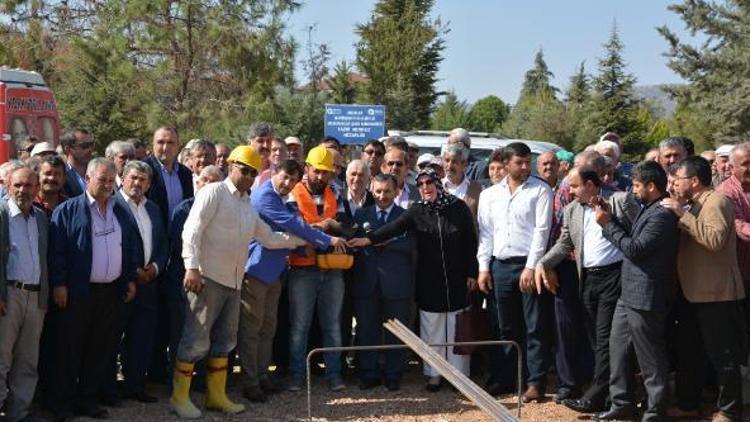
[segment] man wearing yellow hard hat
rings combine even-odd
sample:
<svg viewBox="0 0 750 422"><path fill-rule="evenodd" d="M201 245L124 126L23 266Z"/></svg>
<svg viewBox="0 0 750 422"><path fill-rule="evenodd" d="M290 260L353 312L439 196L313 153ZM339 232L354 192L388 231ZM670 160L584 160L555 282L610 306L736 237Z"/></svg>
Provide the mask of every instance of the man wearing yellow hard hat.
<svg viewBox="0 0 750 422"><path fill-rule="evenodd" d="M322 332L324 347L341 347L341 337L339 316L343 305L344 287L343 271L325 260L330 256L324 251L306 248L304 253L293 252L289 257L290 269L288 279L288 290L290 311L289 372L291 379L289 386L289 391L300 391L304 385L305 371L305 358L307 351L308 333L316 303ZM335 236L346 235L352 226L347 220L341 199L335 195L329 184L335 171L334 154L322 144L311 149L307 155L304 178L292 189L288 202L301 216L305 222ZM345 388L341 374L341 364L340 353L329 353L324 356L326 371L326 379L330 390L337 391ZM343 256L331 256L332 260ZM327 262L321 265L322 259Z"/></svg>
<svg viewBox="0 0 750 422"><path fill-rule="evenodd" d="M194 363L208 354L206 408L227 413L238 413L244 411L244 406L230 401L226 395L227 355L236 346L240 308L240 291L249 241L256 240L271 249L295 248L304 245L305 241L285 233L273 232L252 207L247 194L261 166L261 156L251 146L238 146L230 153L228 175L224 182L209 184L199 191L185 223L182 235L185 272L184 284L187 291L188 310L177 354L170 404L180 417L187 418L199 418L202 412L190 401L189 392Z"/></svg>

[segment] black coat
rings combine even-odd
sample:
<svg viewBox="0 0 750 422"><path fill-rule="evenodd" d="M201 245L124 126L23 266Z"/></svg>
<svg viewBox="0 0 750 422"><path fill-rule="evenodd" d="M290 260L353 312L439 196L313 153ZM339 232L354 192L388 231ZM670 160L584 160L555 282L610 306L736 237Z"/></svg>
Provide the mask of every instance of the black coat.
<svg viewBox="0 0 750 422"><path fill-rule="evenodd" d="M416 302L421 310L438 313L459 310L467 306L467 277L476 278L478 274L478 263L476 257L478 241L472 214L467 205L462 200L455 200L437 215L421 204L415 203L395 220L369 234L368 238L376 244L400 235L407 231L417 239Z"/></svg>
<svg viewBox="0 0 750 422"><path fill-rule="evenodd" d="M169 214L167 193L163 176L162 175L161 165L156 157L149 156L143 161L150 166L152 170L152 177L150 189L145 195L160 208L162 217L162 223L163 227L169 227L169 222L171 218ZM188 199L193 197L193 189L192 174L189 169L175 162L182 188L183 200Z"/></svg>

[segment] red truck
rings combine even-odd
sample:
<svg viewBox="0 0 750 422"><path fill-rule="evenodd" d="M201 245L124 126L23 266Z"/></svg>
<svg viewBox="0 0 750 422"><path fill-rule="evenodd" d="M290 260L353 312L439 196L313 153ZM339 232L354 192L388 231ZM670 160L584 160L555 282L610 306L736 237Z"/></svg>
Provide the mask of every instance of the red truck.
<svg viewBox="0 0 750 422"><path fill-rule="evenodd" d="M0 164L16 157L20 144L30 136L34 137L40 142L45 141L52 142L56 147L59 143L60 129L58 112L54 95L40 74L36 72L0 67Z"/></svg>

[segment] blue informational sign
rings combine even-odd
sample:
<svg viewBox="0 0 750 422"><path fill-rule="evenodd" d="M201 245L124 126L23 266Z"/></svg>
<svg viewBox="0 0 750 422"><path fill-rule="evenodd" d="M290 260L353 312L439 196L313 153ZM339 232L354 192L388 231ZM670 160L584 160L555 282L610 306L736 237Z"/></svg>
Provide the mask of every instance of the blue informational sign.
<svg viewBox="0 0 750 422"><path fill-rule="evenodd" d="M365 143L371 139L377 139L385 135L385 106L379 105L355 105L325 104L325 136L330 136L334 137L344 144L358 144Z"/></svg>

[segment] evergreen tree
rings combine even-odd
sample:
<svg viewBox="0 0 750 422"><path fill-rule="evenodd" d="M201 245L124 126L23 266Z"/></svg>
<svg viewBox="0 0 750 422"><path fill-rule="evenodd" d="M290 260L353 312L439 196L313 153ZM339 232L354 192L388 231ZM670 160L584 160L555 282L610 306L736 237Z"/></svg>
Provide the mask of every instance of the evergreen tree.
<svg viewBox="0 0 750 422"><path fill-rule="evenodd" d="M699 116L702 123L713 130L708 135L707 144L742 141L747 140L750 129L750 68L747 64L750 60L750 2L738 0L728 0L721 2L702 0L690 0L669 6L670 10L678 14L685 24L687 30L704 40L701 45L695 46L681 41L677 35L664 26L658 30L666 39L670 48L667 54L670 68L687 81L687 85L671 87L671 92L676 95L683 110L688 114Z"/></svg>
<svg viewBox="0 0 750 422"><path fill-rule="evenodd" d="M591 90L589 78L585 71L584 61L582 62L577 71L570 79L570 84L565 94L565 101L569 107L573 106L579 108L585 106L591 97Z"/></svg>
<svg viewBox="0 0 750 422"><path fill-rule="evenodd" d="M466 127L470 125L469 114L467 103L458 99L454 91L450 91L445 97L444 101L439 104L433 115L431 129L438 130L451 130L458 127Z"/></svg>
<svg viewBox="0 0 750 422"><path fill-rule="evenodd" d="M356 88L351 79L351 75L352 67L345 61L340 61L334 69L334 76L328 80L330 91L330 102L337 104L354 104L357 93Z"/></svg>
<svg viewBox="0 0 750 422"><path fill-rule="evenodd" d="M397 118L389 117L389 127L401 129L425 128L429 123L431 113L440 93L436 91L437 72L445 45L443 36L448 32L439 19L430 20L429 16L434 0L379 0L376 4L371 18L367 23L357 25L356 31L360 38L356 45L357 53L357 66L369 79L369 83L365 85L365 94L369 102L386 105L389 114L397 110ZM393 94L395 89L404 94L405 98L396 98ZM406 98L412 99L409 105L403 105Z"/></svg>
<svg viewBox="0 0 750 422"><path fill-rule="evenodd" d="M606 50L605 56L599 60L598 73L593 79L593 94L586 111L586 116L576 141L578 149L595 142L600 134L610 130L619 134L622 139L624 154L635 157L646 152L648 146L644 141L646 128L638 117L639 107L639 101L633 94L633 88L636 81L635 77L626 71L626 64L622 56L624 46L619 37L618 28L614 24L608 41L604 46Z"/></svg>
<svg viewBox="0 0 750 422"><path fill-rule="evenodd" d="M499 131L503 123L507 118L510 111L509 106L496 96L490 95L476 101L471 108L469 114L468 118L470 122L468 126L474 131L491 133Z"/></svg>
<svg viewBox="0 0 750 422"><path fill-rule="evenodd" d="M555 76L549 69L544 59L541 47L536 54L534 62L534 67L526 72L525 77L520 96L522 98L528 96L533 96L539 94L552 95L550 96L555 97L559 90L551 85L550 80Z"/></svg>

